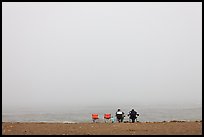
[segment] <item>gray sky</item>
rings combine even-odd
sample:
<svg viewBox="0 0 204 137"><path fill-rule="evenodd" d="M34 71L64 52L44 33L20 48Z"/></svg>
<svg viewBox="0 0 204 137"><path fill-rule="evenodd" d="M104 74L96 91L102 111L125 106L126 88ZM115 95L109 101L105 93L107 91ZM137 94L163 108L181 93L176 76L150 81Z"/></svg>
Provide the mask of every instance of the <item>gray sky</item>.
<svg viewBox="0 0 204 137"><path fill-rule="evenodd" d="M190 2L184 3L97 3L22 3L3 2L2 5L2 40L2 89L3 109L10 107L30 106L88 105L127 104L140 104L144 105L157 104L201 104L202 98L202 2L192 3Z"/></svg>

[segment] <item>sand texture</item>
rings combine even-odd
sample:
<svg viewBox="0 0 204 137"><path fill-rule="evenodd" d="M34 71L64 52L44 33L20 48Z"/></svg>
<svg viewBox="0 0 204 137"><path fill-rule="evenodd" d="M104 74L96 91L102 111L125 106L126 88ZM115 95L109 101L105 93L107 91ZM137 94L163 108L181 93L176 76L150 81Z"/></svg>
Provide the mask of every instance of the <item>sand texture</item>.
<svg viewBox="0 0 204 137"><path fill-rule="evenodd" d="M7 123L2 122L2 134L5 135L201 135L202 133L202 121L198 121L196 122L149 122L127 123L17 123L13 123L5 122Z"/></svg>

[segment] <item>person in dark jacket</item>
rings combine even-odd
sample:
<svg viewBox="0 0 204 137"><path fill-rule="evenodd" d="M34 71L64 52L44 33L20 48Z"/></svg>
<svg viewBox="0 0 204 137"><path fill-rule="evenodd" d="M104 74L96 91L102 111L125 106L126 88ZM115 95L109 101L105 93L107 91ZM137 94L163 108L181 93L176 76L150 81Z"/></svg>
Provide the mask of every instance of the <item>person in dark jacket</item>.
<svg viewBox="0 0 204 137"><path fill-rule="evenodd" d="M134 123L136 119L137 122L137 116L139 116L139 115L133 108L129 113L128 115L132 122L133 123Z"/></svg>

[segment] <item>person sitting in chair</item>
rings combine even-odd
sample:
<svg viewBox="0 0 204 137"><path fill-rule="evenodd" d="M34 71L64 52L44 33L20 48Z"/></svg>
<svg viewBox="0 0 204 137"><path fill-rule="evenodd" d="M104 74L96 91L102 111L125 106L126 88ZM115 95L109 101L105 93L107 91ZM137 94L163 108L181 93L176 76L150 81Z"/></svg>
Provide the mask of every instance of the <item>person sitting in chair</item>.
<svg viewBox="0 0 204 137"><path fill-rule="evenodd" d="M132 123L134 123L136 119L137 122L137 116L139 116L139 115L133 108L129 113L128 115L129 117L132 121Z"/></svg>
<svg viewBox="0 0 204 137"><path fill-rule="evenodd" d="M123 122L124 116L124 112L122 112L119 108L116 113L116 117L118 122L121 123L119 122Z"/></svg>

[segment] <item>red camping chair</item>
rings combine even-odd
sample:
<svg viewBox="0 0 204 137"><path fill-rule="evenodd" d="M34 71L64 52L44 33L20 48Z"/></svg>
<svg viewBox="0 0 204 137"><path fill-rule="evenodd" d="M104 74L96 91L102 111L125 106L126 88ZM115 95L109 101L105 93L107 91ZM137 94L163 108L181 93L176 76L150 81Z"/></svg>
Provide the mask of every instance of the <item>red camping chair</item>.
<svg viewBox="0 0 204 137"><path fill-rule="evenodd" d="M104 114L105 123L106 122L108 122L105 120L109 120L111 118L111 114L107 113L108 114Z"/></svg>
<svg viewBox="0 0 204 137"><path fill-rule="evenodd" d="M92 118L93 122L96 122L97 119L99 119L98 114L92 114Z"/></svg>

